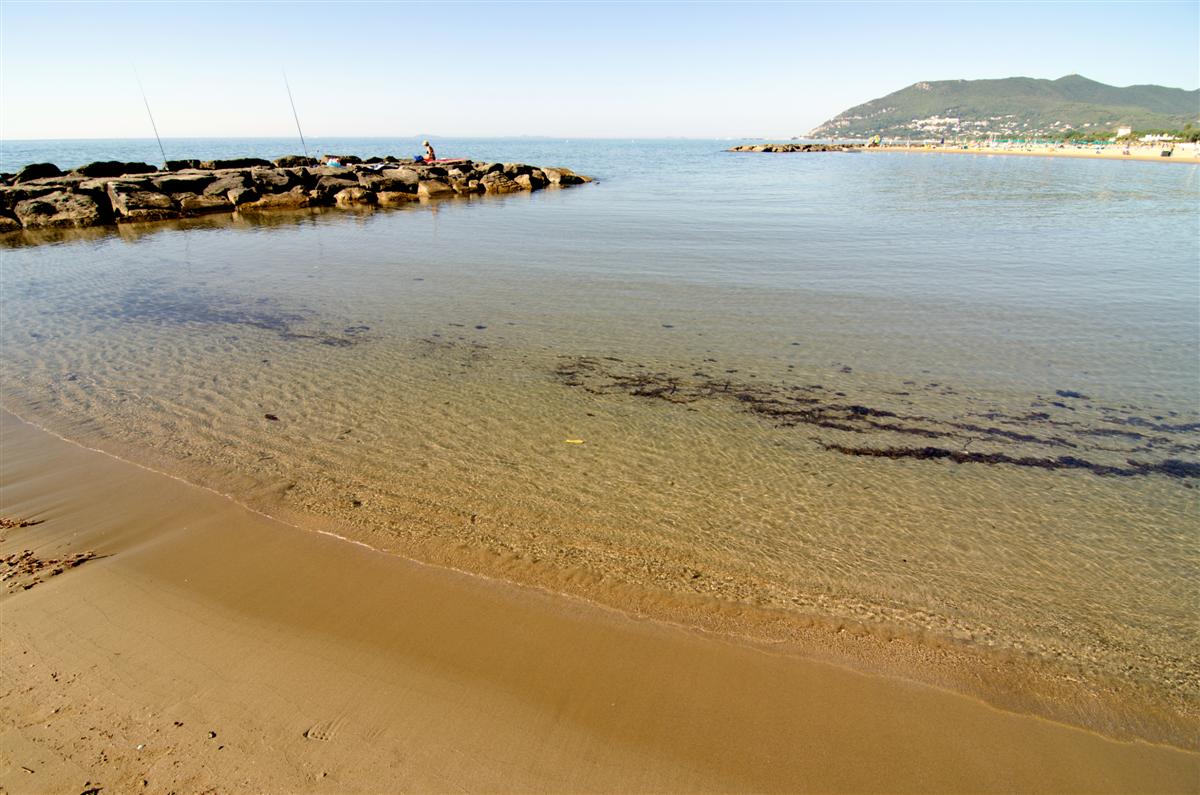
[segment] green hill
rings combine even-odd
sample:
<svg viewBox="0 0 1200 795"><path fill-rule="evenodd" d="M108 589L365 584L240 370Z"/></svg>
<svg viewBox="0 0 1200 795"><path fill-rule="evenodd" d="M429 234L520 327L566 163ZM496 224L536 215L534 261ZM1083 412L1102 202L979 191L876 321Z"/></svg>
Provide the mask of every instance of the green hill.
<svg viewBox="0 0 1200 795"><path fill-rule="evenodd" d="M1200 122L1200 92L1153 85L1113 87L1074 74L1054 80L1018 77L990 80L921 82L850 109L812 130L810 136L816 138L868 137L877 134L887 137L998 136L1060 135L1068 130L1112 131L1124 125L1139 129L1179 129Z"/></svg>

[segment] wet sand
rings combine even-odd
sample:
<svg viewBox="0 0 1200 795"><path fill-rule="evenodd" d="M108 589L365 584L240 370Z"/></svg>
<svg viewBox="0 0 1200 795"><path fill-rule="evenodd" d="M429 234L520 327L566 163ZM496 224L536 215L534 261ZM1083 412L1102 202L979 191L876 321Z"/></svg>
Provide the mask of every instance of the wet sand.
<svg viewBox="0 0 1200 795"><path fill-rule="evenodd" d="M998 710L974 699L896 678L867 675L826 662L773 652L621 614L574 600L428 566L283 524L208 491L61 440L1 412L2 514L41 523L0 531L2 555L29 549L45 560L93 550L97 557L26 589L0 587L4 677L0 690L0 787L9 792L114 791L653 791L913 791L1180 792L1200 790L1200 755L1167 747L1123 742L1035 717Z"/></svg>

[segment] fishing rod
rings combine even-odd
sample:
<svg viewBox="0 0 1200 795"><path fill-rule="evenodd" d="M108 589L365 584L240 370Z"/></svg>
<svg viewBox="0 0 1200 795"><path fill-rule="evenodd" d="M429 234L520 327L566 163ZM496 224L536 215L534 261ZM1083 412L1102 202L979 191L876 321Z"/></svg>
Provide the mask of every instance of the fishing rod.
<svg viewBox="0 0 1200 795"><path fill-rule="evenodd" d="M134 65L135 78L138 84L155 136L162 157L164 168L166 168L167 159L165 153L148 101L145 91L136 68Z"/></svg>
<svg viewBox="0 0 1200 795"><path fill-rule="evenodd" d="M284 70L283 75L289 99L298 131L305 157L308 158L307 148L292 95L286 73Z"/></svg>

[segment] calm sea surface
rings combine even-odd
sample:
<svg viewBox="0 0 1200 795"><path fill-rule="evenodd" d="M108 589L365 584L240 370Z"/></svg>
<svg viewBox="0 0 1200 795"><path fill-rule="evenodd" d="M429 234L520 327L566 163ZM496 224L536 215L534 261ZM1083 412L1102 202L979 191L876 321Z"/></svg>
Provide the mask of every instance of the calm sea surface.
<svg viewBox="0 0 1200 795"><path fill-rule="evenodd" d="M567 590L633 589L647 602L696 594L1065 661L1083 674L1137 682L1194 705L1200 693L1198 491L1200 477L1200 171L1197 166L1036 158L871 153L790 155L730 154L719 141L526 141L435 141L441 156L568 166L599 181L576 188L362 214L334 211L135 227L1 249L3 406L56 430L221 488L258 507L316 521L380 547ZM0 152L3 171L45 159L66 167L98 159L158 160L154 141L8 142ZM277 156L298 150L288 140L164 141L168 157ZM408 155L419 148L410 140L312 140L309 152Z"/></svg>

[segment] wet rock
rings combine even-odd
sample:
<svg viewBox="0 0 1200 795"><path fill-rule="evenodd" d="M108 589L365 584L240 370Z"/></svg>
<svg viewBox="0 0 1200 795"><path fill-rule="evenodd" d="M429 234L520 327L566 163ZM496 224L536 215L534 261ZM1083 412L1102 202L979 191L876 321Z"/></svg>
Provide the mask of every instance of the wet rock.
<svg viewBox="0 0 1200 795"><path fill-rule="evenodd" d="M447 197L455 194L454 189L447 183L439 179L428 179L426 180L421 180L418 185L418 195L422 198L426 199Z"/></svg>
<svg viewBox="0 0 1200 795"><path fill-rule="evenodd" d="M399 191L379 191L376 195L377 203L381 205L391 205L391 206L410 203L417 200L418 196L414 193L403 192Z"/></svg>
<svg viewBox="0 0 1200 795"><path fill-rule="evenodd" d="M539 171L536 172L532 171L529 173L519 174L514 178L514 182L524 190L531 191L542 189L548 184L546 179L543 173Z"/></svg>
<svg viewBox="0 0 1200 795"><path fill-rule="evenodd" d="M194 159L188 159L186 160L168 160L165 164L167 171L173 172L178 171L199 169L201 161Z"/></svg>
<svg viewBox="0 0 1200 795"><path fill-rule="evenodd" d="M545 167L541 169L549 184L553 185L564 186L575 185L590 181L590 178L575 174L572 170L566 168L552 167Z"/></svg>
<svg viewBox="0 0 1200 795"><path fill-rule="evenodd" d="M485 192L479 180L473 179L456 179L452 181L451 185L455 192L461 195L477 194Z"/></svg>
<svg viewBox="0 0 1200 795"><path fill-rule="evenodd" d="M229 190L226 195L227 199L236 207L248 204L256 201L260 198L258 193L255 189L248 187L236 187Z"/></svg>
<svg viewBox="0 0 1200 795"><path fill-rule="evenodd" d="M108 187L108 195L111 205L119 220L156 220L178 216L176 204L170 196L154 191L145 189L137 184L117 182L109 182Z"/></svg>
<svg viewBox="0 0 1200 795"><path fill-rule="evenodd" d="M227 196L184 195L178 199L180 208L184 213L193 214L198 214L220 212L232 212L236 206Z"/></svg>
<svg viewBox="0 0 1200 795"><path fill-rule="evenodd" d="M62 176L63 172L54 164L50 163L39 163L28 165L16 174L14 181L16 183L22 183L41 178Z"/></svg>
<svg viewBox="0 0 1200 795"><path fill-rule="evenodd" d="M21 224L16 218L6 215L0 215L0 234L16 231L21 229Z"/></svg>
<svg viewBox="0 0 1200 795"><path fill-rule="evenodd" d="M303 187L299 186L287 192L262 195L256 200L243 203L238 205L238 210L291 209L305 208L312 204L312 199L307 191Z"/></svg>
<svg viewBox="0 0 1200 795"><path fill-rule="evenodd" d="M101 206L92 196L64 191L59 191L20 202L14 209L14 213L23 228L33 229L57 227L83 227L97 225L107 220L107 209Z"/></svg>
<svg viewBox="0 0 1200 795"><path fill-rule="evenodd" d="M334 198L336 205L343 206L369 204L374 204L376 201L376 193L359 186L352 186L344 189L336 194Z"/></svg>
<svg viewBox="0 0 1200 795"><path fill-rule="evenodd" d="M486 193L491 194L504 194L520 192L522 187L502 171L494 171L486 174L480 179L480 184Z"/></svg>

